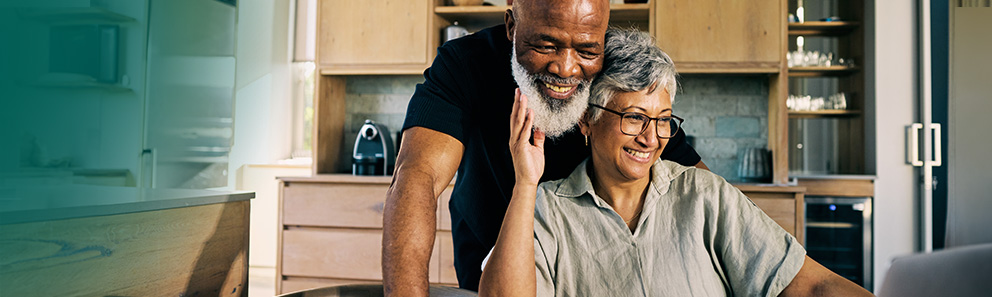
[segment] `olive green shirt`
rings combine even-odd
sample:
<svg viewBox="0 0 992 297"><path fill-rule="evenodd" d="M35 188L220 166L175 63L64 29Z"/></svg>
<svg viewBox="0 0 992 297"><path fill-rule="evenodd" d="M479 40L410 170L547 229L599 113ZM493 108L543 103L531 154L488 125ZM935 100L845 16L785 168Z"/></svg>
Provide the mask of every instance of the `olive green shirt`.
<svg viewBox="0 0 992 297"><path fill-rule="evenodd" d="M565 179L545 182L539 185L535 210L535 250L538 296L777 296L792 280L804 263L805 251L798 241L766 215L735 187L710 171L680 165L670 161L658 160L651 169L651 179L637 227L632 234L619 215L601 198L595 194L587 172L588 158Z"/></svg>

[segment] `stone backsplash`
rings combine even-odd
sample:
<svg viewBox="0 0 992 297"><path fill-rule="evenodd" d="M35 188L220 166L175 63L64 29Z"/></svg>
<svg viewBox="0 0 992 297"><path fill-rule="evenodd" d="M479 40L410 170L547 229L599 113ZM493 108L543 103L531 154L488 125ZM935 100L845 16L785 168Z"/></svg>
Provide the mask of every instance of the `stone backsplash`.
<svg viewBox="0 0 992 297"><path fill-rule="evenodd" d="M686 119L684 128L688 135L694 138L694 146L705 162L713 171L731 181L738 181L737 162L738 150L755 147L767 148L767 99L768 93L767 78L760 76L735 76L694 75L680 77L680 88L673 107L675 114ZM352 76L347 79L345 138L341 159L344 166L350 166L351 154L358 131L366 118L385 125L392 133L394 138L402 127L404 116L408 102L415 89L415 85L423 81L423 77L419 75L405 76Z"/></svg>

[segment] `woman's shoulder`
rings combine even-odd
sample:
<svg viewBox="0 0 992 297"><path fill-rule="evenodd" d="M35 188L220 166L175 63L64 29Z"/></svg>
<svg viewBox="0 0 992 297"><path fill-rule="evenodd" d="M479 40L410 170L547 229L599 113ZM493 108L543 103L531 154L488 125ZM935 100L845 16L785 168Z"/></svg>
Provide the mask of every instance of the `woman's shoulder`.
<svg viewBox="0 0 992 297"><path fill-rule="evenodd" d="M654 166L655 175L653 180L657 184L663 184L695 192L722 191L734 187L722 177L711 171L706 169L697 168L692 166L685 166L675 162L666 160L659 160Z"/></svg>

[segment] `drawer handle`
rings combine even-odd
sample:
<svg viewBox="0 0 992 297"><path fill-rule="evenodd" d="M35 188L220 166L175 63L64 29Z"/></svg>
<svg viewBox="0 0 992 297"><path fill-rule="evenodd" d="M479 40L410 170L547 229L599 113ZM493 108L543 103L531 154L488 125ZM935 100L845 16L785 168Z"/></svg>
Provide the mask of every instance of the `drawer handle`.
<svg viewBox="0 0 992 297"><path fill-rule="evenodd" d="M385 202L381 202L377 203L372 207L375 212L382 214L384 213L384 206Z"/></svg>

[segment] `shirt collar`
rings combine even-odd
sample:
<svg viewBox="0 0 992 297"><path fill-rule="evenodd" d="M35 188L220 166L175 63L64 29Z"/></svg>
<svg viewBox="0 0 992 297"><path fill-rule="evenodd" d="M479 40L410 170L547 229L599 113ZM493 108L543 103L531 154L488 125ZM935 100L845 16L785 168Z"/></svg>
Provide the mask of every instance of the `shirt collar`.
<svg viewBox="0 0 992 297"><path fill-rule="evenodd" d="M588 193L595 198L594 192L593 186L588 174L587 167L592 157L585 160L576 167L571 174L562 181L555 191L555 195L562 197L576 198ZM653 164L651 171L652 177L649 188L657 193L647 196L658 196L667 193L672 180L682 174L690 168L671 161L659 159ZM600 199L595 199L597 204L600 204Z"/></svg>

